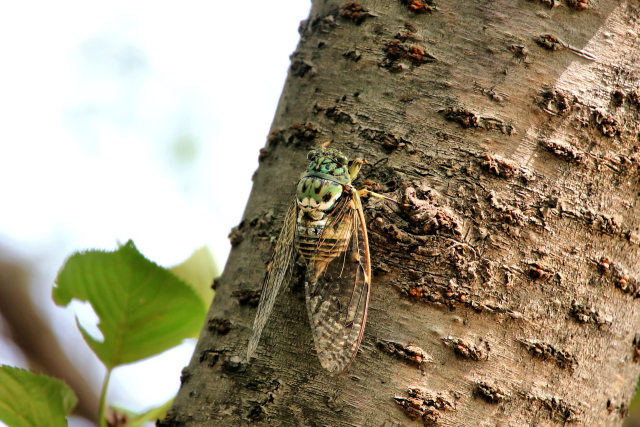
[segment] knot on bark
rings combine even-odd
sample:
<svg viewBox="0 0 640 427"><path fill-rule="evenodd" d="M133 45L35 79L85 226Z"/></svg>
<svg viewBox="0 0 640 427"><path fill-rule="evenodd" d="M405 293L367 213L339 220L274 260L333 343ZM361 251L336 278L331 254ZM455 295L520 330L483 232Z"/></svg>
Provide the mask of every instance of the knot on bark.
<svg viewBox="0 0 640 427"><path fill-rule="evenodd" d="M401 206L403 211L407 215L412 231L416 234L437 234L446 233L458 237L462 236L462 230L463 222L450 208L440 205L437 200L437 196L435 191L427 187L417 188L411 187L407 187L404 192Z"/></svg>
<svg viewBox="0 0 640 427"><path fill-rule="evenodd" d="M408 397L395 396L394 399L399 406L402 407L406 415L412 419L421 419L427 425L433 425L439 420L441 411L454 409L453 405L439 393L437 394L424 388L416 386L410 386L408 389Z"/></svg>

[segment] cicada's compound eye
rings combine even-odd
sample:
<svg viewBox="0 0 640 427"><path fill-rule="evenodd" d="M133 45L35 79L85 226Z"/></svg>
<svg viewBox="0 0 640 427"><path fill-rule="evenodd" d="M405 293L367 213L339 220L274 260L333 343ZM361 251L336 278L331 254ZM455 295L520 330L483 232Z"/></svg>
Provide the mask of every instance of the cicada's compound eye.
<svg viewBox="0 0 640 427"><path fill-rule="evenodd" d="M347 157L341 154L339 154L336 159L341 165L347 165L349 161L348 161Z"/></svg>
<svg viewBox="0 0 640 427"><path fill-rule="evenodd" d="M314 150L310 151L309 151L307 155L307 159L308 161L312 161L316 159L317 155L317 152Z"/></svg>

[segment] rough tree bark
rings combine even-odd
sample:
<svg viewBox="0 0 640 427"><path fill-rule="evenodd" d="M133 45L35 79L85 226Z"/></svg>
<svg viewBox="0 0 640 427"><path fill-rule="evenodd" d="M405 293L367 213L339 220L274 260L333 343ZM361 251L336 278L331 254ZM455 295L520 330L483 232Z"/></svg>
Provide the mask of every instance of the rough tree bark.
<svg viewBox="0 0 640 427"><path fill-rule="evenodd" d="M442 425L552 425L573 422L580 425L620 425L640 372L639 304L640 290L640 177L639 3L635 1L577 0L514 0L449 2L424 0L364 1L360 4L317 0L300 30L302 36L283 93L242 223L231 233L234 246L193 359L183 373L182 387L165 425L357 425L372 426L435 422ZM358 184L399 198L405 206L392 206L371 198L366 204L374 272L368 323L360 353L347 374L330 377L318 364L311 341L299 271L280 298L252 363L243 362L263 275L286 209L293 199L296 180L306 166L305 153L327 139L350 156L361 155L376 165L363 170Z"/></svg>

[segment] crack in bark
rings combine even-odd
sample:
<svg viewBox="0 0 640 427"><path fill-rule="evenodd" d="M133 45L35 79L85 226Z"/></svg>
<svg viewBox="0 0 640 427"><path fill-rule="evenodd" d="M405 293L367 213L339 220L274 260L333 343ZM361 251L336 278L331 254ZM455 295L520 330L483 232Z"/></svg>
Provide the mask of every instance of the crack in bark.
<svg viewBox="0 0 640 427"><path fill-rule="evenodd" d="M580 421L580 410L574 405L561 398L554 396L543 396L524 393L520 393L521 396L531 402L538 402L542 408L546 409L549 413L550 417L559 421L566 423L568 423Z"/></svg>
<svg viewBox="0 0 640 427"><path fill-rule="evenodd" d="M474 128L486 130L497 130L506 135L510 136L517 133L513 125L506 123L499 119L491 117L483 117L468 109L461 107L447 107L447 108L440 110L446 120L455 122L464 128Z"/></svg>
<svg viewBox="0 0 640 427"><path fill-rule="evenodd" d="M399 0L401 4L405 5L409 10L416 14L423 14L434 11L438 10L437 6L433 0Z"/></svg>
<svg viewBox="0 0 640 427"><path fill-rule="evenodd" d="M602 275L613 283L615 287L619 289L623 292L635 298L640 298L640 281L638 278L634 277L624 268L620 265L611 261L609 257L604 256L595 262Z"/></svg>
<svg viewBox="0 0 640 427"><path fill-rule="evenodd" d="M522 340L521 338L520 343L526 348L531 355L542 360L552 360L559 368L566 369L573 371L578 364L576 357L570 353L557 347L547 343L543 343L535 340L528 339Z"/></svg>
<svg viewBox="0 0 640 427"><path fill-rule="evenodd" d="M360 136L370 141L377 143L381 145L383 149L389 153L397 149L404 147L408 144L411 144L411 142L401 137L399 137L391 133L379 130L367 128L363 128L360 132Z"/></svg>
<svg viewBox="0 0 640 427"><path fill-rule="evenodd" d="M433 362L433 358L421 348L412 344L405 345L397 342L386 340L379 340L376 344L378 348L382 351L406 362L421 367L426 364Z"/></svg>
<svg viewBox="0 0 640 427"><path fill-rule="evenodd" d="M208 330L213 333L221 335L226 335L230 330L232 325L230 320L226 318L211 318L208 322Z"/></svg>
<svg viewBox="0 0 640 427"><path fill-rule="evenodd" d="M562 141L556 141L545 139L539 139L539 144L548 151L565 160L579 164L583 163L585 157L584 153L572 145Z"/></svg>
<svg viewBox="0 0 640 427"><path fill-rule="evenodd" d="M441 416L441 412L449 410L454 410L454 406L440 394L418 386L410 386L407 391L408 397L395 396L394 399L408 417L412 419L421 419L425 425L433 425L437 423Z"/></svg>
<svg viewBox="0 0 640 427"><path fill-rule="evenodd" d="M384 48L385 55L384 59L380 62L380 66L392 72L400 72L407 69L407 63L417 68L423 64L436 62L437 58L429 53L424 46L416 44L408 44L397 35L394 39L387 43Z"/></svg>
<svg viewBox="0 0 640 427"><path fill-rule="evenodd" d="M584 324L593 324L600 328L610 326L612 322L610 318L605 318L596 310L590 306L578 303L575 299L571 303L570 315L578 322Z"/></svg>
<svg viewBox="0 0 640 427"><path fill-rule="evenodd" d="M511 399L511 395L507 392L503 390L498 387L490 385L487 383L483 381L475 383L474 394L478 396L487 402L493 404L497 404Z"/></svg>
<svg viewBox="0 0 640 427"><path fill-rule="evenodd" d="M340 16L358 25L362 24L367 18L377 17L359 3L355 2L347 2L341 6Z"/></svg>
<svg viewBox="0 0 640 427"><path fill-rule="evenodd" d="M511 160L506 159L499 155L486 154L482 159L480 164L482 168L499 177L506 178L512 178L516 177L524 179L526 181L531 181L535 179L535 177L531 171Z"/></svg>
<svg viewBox="0 0 640 427"><path fill-rule="evenodd" d="M271 240L274 231L273 228L275 226L274 219L274 211L270 209L263 213L254 217L249 220L242 220L237 226L233 228L228 236L232 247L234 248L244 241L247 234L251 232L253 236L257 237L263 240Z"/></svg>
<svg viewBox="0 0 640 427"><path fill-rule="evenodd" d="M484 342L485 348L484 350L477 346L462 339L449 336L441 339L443 343L453 350L458 357L474 361L486 361L489 357L489 346L487 342Z"/></svg>
<svg viewBox="0 0 640 427"><path fill-rule="evenodd" d="M253 308L257 308L260 298L261 294L261 290L242 290L238 291L232 292L232 296L238 299L239 304L242 306L248 306Z"/></svg>
<svg viewBox="0 0 640 427"><path fill-rule="evenodd" d="M301 147L307 149L312 148L319 133L320 129L313 123L308 121L304 122L295 122L289 127L271 131L267 139L267 144L260 150L259 161L263 161L269 157L274 149L279 145Z"/></svg>

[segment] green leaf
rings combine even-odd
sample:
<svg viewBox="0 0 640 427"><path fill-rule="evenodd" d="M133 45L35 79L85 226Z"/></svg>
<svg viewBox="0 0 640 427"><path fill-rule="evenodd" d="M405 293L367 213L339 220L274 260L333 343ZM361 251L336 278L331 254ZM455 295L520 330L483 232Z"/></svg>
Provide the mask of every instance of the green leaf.
<svg viewBox="0 0 640 427"><path fill-rule="evenodd" d="M3 365L0 369L0 420L12 427L31 426L35 427L46 426L67 426L66 417L77 404L77 398L71 389L62 381L43 375L38 375L24 369Z"/></svg>
<svg viewBox="0 0 640 427"><path fill-rule="evenodd" d="M195 251L187 260L182 263L171 268L172 272L194 288L196 292L208 307L211 303L214 293L211 287L214 277L219 277L220 271L214 256L208 248L205 246Z"/></svg>
<svg viewBox="0 0 640 427"><path fill-rule="evenodd" d="M56 279L57 286L53 290L53 298L57 305L68 305L72 299L90 302L100 320L98 325L104 337L104 341L97 340L77 323L88 344L109 369L146 358L166 350L181 343L184 338L197 336L205 319L206 307L193 289L169 271L146 259L136 248L131 240L114 252L88 251L75 254L69 258Z"/></svg>
<svg viewBox="0 0 640 427"><path fill-rule="evenodd" d="M167 412L172 406L174 398L172 397L171 399L160 406L151 409L141 414L138 414L132 411L123 408L111 407L119 412L119 413L127 415L126 427L139 427L148 422L155 422L156 420L164 418Z"/></svg>
<svg viewBox="0 0 640 427"><path fill-rule="evenodd" d="M628 411L630 415L636 413L640 411L640 377L639 379L636 386L636 393L632 399L630 405L629 403Z"/></svg>

